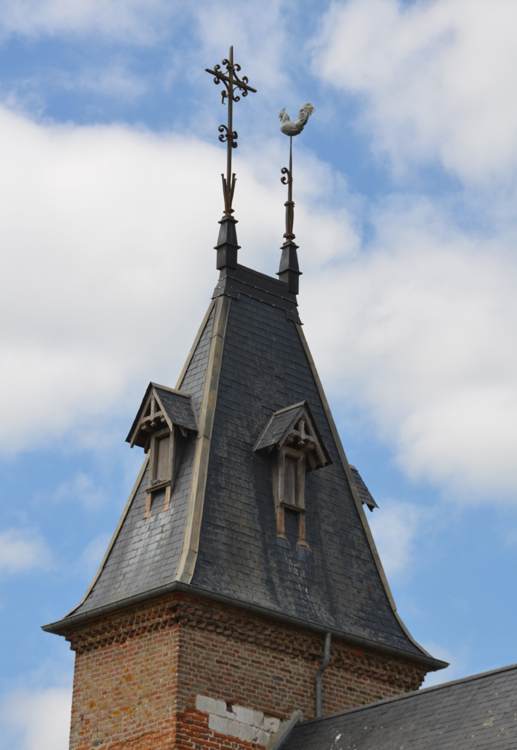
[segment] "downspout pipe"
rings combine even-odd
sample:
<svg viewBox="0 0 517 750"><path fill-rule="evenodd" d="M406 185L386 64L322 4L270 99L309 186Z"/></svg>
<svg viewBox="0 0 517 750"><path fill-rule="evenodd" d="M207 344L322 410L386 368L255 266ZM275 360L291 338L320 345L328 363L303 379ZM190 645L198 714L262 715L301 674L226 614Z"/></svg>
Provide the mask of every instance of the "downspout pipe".
<svg viewBox="0 0 517 750"><path fill-rule="evenodd" d="M330 658L331 636L331 632L327 632L325 637L323 661L317 671L315 679L316 712L316 717L320 717L323 715L322 702L322 677L323 673L328 667Z"/></svg>

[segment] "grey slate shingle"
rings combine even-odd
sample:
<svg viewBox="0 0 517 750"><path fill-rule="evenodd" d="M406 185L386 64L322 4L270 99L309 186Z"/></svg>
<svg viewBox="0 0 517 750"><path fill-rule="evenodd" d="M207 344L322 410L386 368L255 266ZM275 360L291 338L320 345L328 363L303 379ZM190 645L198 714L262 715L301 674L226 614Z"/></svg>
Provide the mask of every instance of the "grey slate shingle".
<svg viewBox="0 0 517 750"><path fill-rule="evenodd" d="M193 431L197 431L197 421L195 413L193 411L192 402L189 395L177 392L173 392L154 383L155 390L166 412L172 423L184 427Z"/></svg>
<svg viewBox="0 0 517 750"><path fill-rule="evenodd" d="M512 750L517 750L517 664L505 668L403 695L366 706L298 724L281 746L281 750L401 750Z"/></svg>

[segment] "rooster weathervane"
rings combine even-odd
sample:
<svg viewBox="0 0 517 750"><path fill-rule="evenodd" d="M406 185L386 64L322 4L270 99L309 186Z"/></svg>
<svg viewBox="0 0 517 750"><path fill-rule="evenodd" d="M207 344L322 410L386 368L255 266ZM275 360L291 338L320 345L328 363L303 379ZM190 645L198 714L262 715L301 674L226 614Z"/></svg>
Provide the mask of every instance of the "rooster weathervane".
<svg viewBox="0 0 517 750"><path fill-rule="evenodd" d="M242 96L246 97L250 91L256 93L256 89L251 87L246 76L239 78L238 74L242 66L233 62L233 45L229 51L229 59L223 59L222 64L227 69L225 74L219 65L215 65L214 70L204 69L214 77L214 82L217 86L222 82L225 88L222 92L222 104L228 99L228 125L221 124L218 129L220 133L219 140L227 143L227 172L226 177L222 174L224 202L224 216L231 216L233 212L232 206L236 177L232 170L232 150L238 146L237 142L238 134L233 128L233 102L240 102L240 96L236 95L236 91L242 92Z"/></svg>
<svg viewBox="0 0 517 750"><path fill-rule="evenodd" d="M285 111L285 107L280 111L279 116L281 123L280 128L282 132L290 137L290 147L289 168L284 167L280 170L283 176L280 181L288 186L288 199L285 204L286 210L286 233L283 235L287 242L291 242L296 238L293 232L294 222L294 209L295 205L292 198L292 185L293 181L292 170L292 137L301 133L307 123L309 117L315 110L314 106L310 103L306 103L300 110L298 114L298 120L294 122L290 120L289 116Z"/></svg>

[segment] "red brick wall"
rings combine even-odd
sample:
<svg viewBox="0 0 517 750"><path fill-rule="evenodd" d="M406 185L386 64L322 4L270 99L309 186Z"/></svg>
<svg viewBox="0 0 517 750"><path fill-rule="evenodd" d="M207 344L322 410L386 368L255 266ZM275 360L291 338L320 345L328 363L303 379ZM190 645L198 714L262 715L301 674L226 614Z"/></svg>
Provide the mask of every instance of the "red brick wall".
<svg viewBox="0 0 517 750"><path fill-rule="evenodd" d="M281 720L288 718L293 710L302 710L306 719L314 715L314 678L323 655L323 636L234 608L187 596L175 594L110 615L65 634L76 654L70 749L101 748L137 750L220 748L226 750L248 750L259 745L255 742L224 735L209 728L209 714L196 709L196 696L200 695L226 702L231 717L233 706L250 708ZM330 664L323 676L323 713L330 713L418 688L425 675L425 667L406 660L351 646L344 641L333 639Z"/></svg>
<svg viewBox="0 0 517 750"><path fill-rule="evenodd" d="M116 631L103 646L78 651L75 666L70 748L106 747L108 743L118 739L123 742L119 747L145 749L160 746L155 743L171 738L174 726L171 715L176 702L177 690L177 665L178 625L158 631L145 631L140 636L136 629L131 637L124 638L120 631L120 616L106 619L102 623L108 633L113 625ZM110 743L110 748L118 746Z"/></svg>

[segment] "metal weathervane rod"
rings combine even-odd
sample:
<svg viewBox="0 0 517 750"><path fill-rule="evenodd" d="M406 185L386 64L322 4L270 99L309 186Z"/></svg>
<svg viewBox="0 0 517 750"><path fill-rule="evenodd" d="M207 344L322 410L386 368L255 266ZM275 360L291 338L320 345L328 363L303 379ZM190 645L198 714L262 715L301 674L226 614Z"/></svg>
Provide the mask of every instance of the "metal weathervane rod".
<svg viewBox="0 0 517 750"><path fill-rule="evenodd" d="M286 210L286 230L283 236L287 243L291 242L295 239L295 235L293 231L294 223L294 209L295 205L293 201L292 188L293 179L292 156L292 137L301 133L307 123L309 116L316 110L312 104L306 103L300 110L298 114L298 120L294 122L290 120L289 116L283 108L279 114L281 122L280 128L282 132L290 137L290 147L289 168L284 167L281 170L282 175L281 182L288 186L288 199L285 204Z"/></svg>
<svg viewBox="0 0 517 750"><path fill-rule="evenodd" d="M222 174L224 202L224 216L230 216L233 212L232 206L236 177L232 170L232 150L237 147L238 132L233 131L233 102L240 102L240 96L235 94L240 91L243 97L247 96L250 91L256 93L256 89L250 87L246 76L239 78L238 74L242 67L233 61L233 45L229 51L229 59L222 60L222 66L226 68L226 73L221 69L221 65L215 65L213 70L208 69L204 70L214 76L214 82L217 86L222 82L225 88L222 92L222 104L228 99L228 124L219 126L219 141L227 143L227 166L226 177Z"/></svg>
<svg viewBox="0 0 517 750"><path fill-rule="evenodd" d="M285 176L281 177L281 181L284 185L288 184L288 199L285 204L286 208L286 231L283 235L287 242L295 239L295 234L293 233L294 221L294 207L295 205L292 199L292 185L293 181L292 160L292 136L290 136L290 144L289 167L285 167L281 169L281 173Z"/></svg>

